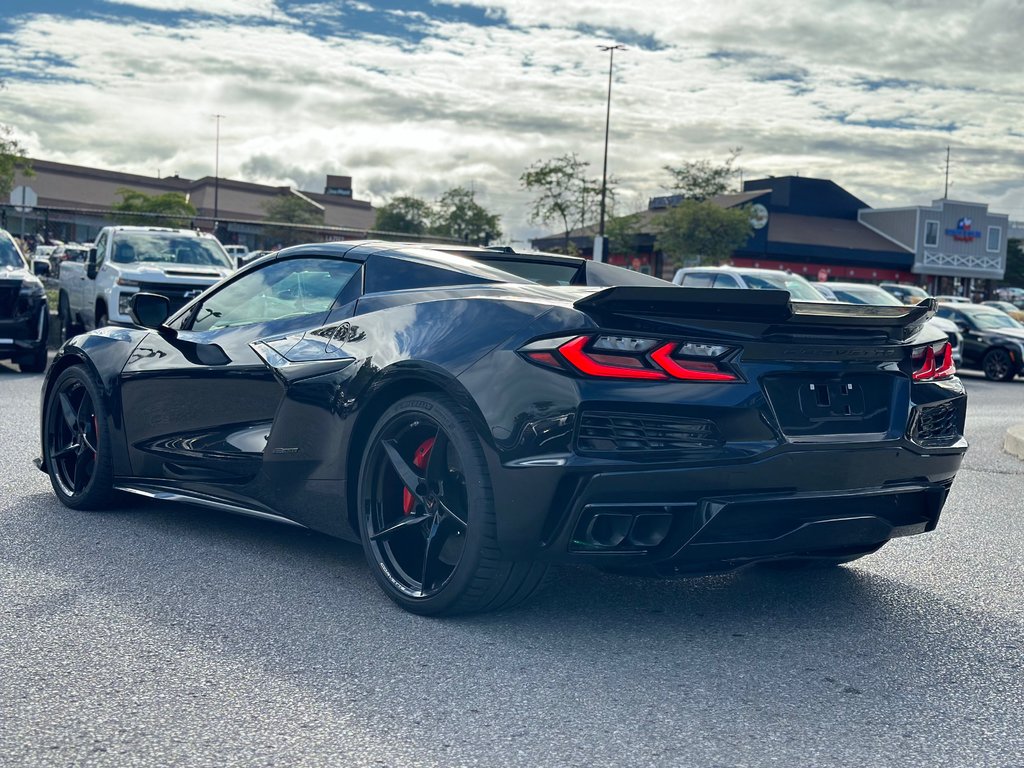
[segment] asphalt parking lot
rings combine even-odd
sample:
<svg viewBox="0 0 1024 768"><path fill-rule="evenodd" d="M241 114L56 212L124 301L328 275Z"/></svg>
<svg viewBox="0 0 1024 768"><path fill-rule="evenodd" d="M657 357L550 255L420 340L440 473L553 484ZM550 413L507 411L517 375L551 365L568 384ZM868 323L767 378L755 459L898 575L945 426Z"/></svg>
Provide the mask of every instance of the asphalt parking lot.
<svg viewBox="0 0 1024 768"><path fill-rule="evenodd" d="M1024 463L1001 451L1006 426L1024 422L1024 380L999 385L967 373L970 401L967 433L972 445L936 533L895 541L875 555L834 571L786 573L760 569L719 577L674 582L633 579L565 568L538 601L511 613L437 621L404 614L377 591L358 547L285 526L187 507L134 500L108 513L77 513L59 506L44 475L34 469L40 378L0 364L0 763L11 766L596 766L1024 766Z"/></svg>

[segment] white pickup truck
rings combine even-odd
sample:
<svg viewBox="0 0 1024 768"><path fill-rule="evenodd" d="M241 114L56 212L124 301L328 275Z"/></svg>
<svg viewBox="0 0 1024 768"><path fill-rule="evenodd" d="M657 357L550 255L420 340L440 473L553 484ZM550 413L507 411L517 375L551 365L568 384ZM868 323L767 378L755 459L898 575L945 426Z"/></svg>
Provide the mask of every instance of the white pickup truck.
<svg viewBox="0 0 1024 768"><path fill-rule="evenodd" d="M169 298L172 312L233 271L234 264L217 239L211 235L190 230L132 226L112 226L101 229L85 262L66 262L61 266L59 282L58 314L63 340L78 333L111 324L128 324L132 322L128 314L130 298L134 293L142 291L160 294Z"/></svg>

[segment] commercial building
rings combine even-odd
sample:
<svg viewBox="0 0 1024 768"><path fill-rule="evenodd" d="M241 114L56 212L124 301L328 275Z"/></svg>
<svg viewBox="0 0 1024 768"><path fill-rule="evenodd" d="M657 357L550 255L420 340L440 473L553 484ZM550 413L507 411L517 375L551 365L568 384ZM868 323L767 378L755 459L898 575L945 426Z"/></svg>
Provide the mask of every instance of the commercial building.
<svg viewBox="0 0 1024 768"><path fill-rule="evenodd" d="M859 212L859 222L910 252L914 255L912 270L933 294L949 294L970 295L989 292L991 286L984 281L1002 280L1006 269L1007 245L1010 223L1007 215L990 213L986 204L940 199L927 206L886 209L866 209Z"/></svg>
<svg viewBox="0 0 1024 768"><path fill-rule="evenodd" d="M7 229L16 234L42 235L65 241L90 242L101 227L109 224L108 212L121 200L121 190L129 189L153 196L173 192L181 193L198 210L193 222L197 228L216 232L224 242L244 244L251 248L273 247L274 243L264 242L267 205L283 197L294 198L323 216L323 238L364 237L374 226L375 212L370 202L354 199L351 176L326 175L323 192L301 191L285 186L270 186L222 178L204 177L194 180L177 176L153 177L31 159L32 176L18 175L14 185L30 190L36 201L29 211L18 210L21 206L11 204L0 207Z"/></svg>
<svg viewBox="0 0 1024 768"><path fill-rule="evenodd" d="M1008 216L989 213L985 204L940 200L929 206L877 210L830 180L790 176L745 181L742 192L717 196L710 201L725 208L749 206L753 231L746 244L735 250L731 260L734 265L789 270L815 280L839 279L872 282L890 281L919 283L938 293L986 290L976 281L1001 279L1005 269ZM658 219L681 200L677 195L651 198L647 210L637 215L630 250L612 249L609 262L670 278L676 265L667 264L656 246ZM569 232L569 241L582 254L591 256L595 225ZM534 239L533 246L545 250L564 247L565 234Z"/></svg>

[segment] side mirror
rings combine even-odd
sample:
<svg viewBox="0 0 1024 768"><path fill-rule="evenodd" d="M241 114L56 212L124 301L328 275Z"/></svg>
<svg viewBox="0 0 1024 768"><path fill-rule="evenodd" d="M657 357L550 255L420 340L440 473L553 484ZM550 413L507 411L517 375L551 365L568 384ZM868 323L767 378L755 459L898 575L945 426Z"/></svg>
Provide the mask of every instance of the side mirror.
<svg viewBox="0 0 1024 768"><path fill-rule="evenodd" d="M170 303L168 298L158 294L139 292L131 296L129 313L132 319L137 325L151 329L158 329L170 315Z"/></svg>
<svg viewBox="0 0 1024 768"><path fill-rule="evenodd" d="M91 247L88 252L88 255L86 261L86 274L88 278L95 279L97 274L97 250L95 247Z"/></svg>
<svg viewBox="0 0 1024 768"><path fill-rule="evenodd" d="M48 276L50 271L50 264L47 262L38 260L33 262L33 273L38 277Z"/></svg>

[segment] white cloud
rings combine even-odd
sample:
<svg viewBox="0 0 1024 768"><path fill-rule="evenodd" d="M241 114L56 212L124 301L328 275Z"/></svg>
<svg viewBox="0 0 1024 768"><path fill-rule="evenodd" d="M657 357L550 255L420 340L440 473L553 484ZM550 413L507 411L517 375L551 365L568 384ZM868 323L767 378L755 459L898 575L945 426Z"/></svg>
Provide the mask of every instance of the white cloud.
<svg viewBox="0 0 1024 768"><path fill-rule="evenodd" d="M873 205L923 203L941 194L941 160L948 143L959 161L954 174L958 196L1000 199L1003 210L1019 209L1024 138L1014 132L1022 109L1010 78L1024 66L1020 47L1004 29L1024 21L1024 9L1011 2L986 3L965 25L961 5L898 3L887 13L861 0L843 4L821 0L770 7L748 0L678 4L669 15L660 4L636 5L624 14L621 3L587 1L479 0L491 19L508 18L509 25L482 26L434 20L431 2L403 20L415 26L415 36L402 40L354 28L344 12L373 10L367 3L309 3L287 17L270 2L218 0L202 4L205 15L173 29L116 18L78 19L39 15L16 29L17 48L0 46L0 68L11 72L1 121L13 124L32 153L44 158L143 173L212 174L215 112L228 116L221 123L220 166L224 175L271 183L301 183L317 190L325 173L352 174L358 196L381 202L397 192L432 198L456 183L474 187L481 203L502 214L506 231L519 239L537 230L526 221L528 197L518 188L519 173L533 161L574 151L600 174L608 59L595 46L619 34L642 41L615 58L609 172L622 181L621 203L627 211L662 191L664 165L699 157L724 158L729 147L740 146L745 177L794 173L831 178ZM317 37L310 24L328 20L337 34ZM135 0L133 6L164 7L171 0ZM279 23L248 23L251 16L269 14ZM88 40L88 45L56 47L54 40ZM580 31L579 21L609 33ZM979 29L998 30L981 41Z"/></svg>
<svg viewBox="0 0 1024 768"><path fill-rule="evenodd" d="M277 10L274 0L104 0L107 4L129 6L150 10L184 13L197 13L220 16L249 17L273 17Z"/></svg>

